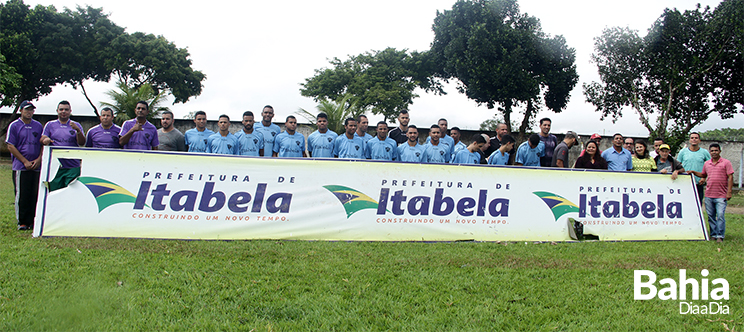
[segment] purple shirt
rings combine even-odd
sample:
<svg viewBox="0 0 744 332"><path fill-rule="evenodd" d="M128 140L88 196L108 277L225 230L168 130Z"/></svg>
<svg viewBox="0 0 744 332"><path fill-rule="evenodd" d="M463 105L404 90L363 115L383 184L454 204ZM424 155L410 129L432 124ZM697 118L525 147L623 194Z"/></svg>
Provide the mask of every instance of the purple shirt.
<svg viewBox="0 0 744 332"><path fill-rule="evenodd" d="M30 123L26 124L19 118L10 124L7 134L6 143L14 146L27 160L32 161L38 158L41 152L41 146L40 139L42 134L43 128L40 122L32 119ZM11 154L12 166L12 170L17 171L25 171L26 169L25 165ZM38 167L35 171L39 171Z"/></svg>
<svg viewBox="0 0 744 332"><path fill-rule="evenodd" d="M104 129L100 124L93 127L87 132L85 147L103 148L112 149L117 149L121 148L119 141L119 135L121 128L114 124L108 129Z"/></svg>
<svg viewBox="0 0 744 332"><path fill-rule="evenodd" d="M77 131L72 128L71 124L76 124L81 131L83 127L79 123L69 119L66 124L62 124L59 120L54 120L46 123L44 127L43 135L49 137L52 141L51 146L59 146L78 147L79 145L77 141ZM80 167L80 159L59 159L62 168L73 168Z"/></svg>
<svg viewBox="0 0 744 332"><path fill-rule="evenodd" d="M159 143L157 132L157 128L149 122L144 122L146 123L142 126L143 130L139 131L133 133L128 143L122 147L123 149L142 150L150 150L154 147L158 147ZM136 124L136 118L124 122L120 132L120 136L125 135Z"/></svg>

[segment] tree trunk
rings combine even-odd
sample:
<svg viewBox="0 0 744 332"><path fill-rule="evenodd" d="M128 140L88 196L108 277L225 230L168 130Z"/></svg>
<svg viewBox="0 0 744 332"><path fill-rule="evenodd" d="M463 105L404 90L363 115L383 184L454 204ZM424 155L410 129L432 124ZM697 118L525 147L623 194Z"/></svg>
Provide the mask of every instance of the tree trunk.
<svg viewBox="0 0 744 332"><path fill-rule="evenodd" d="M507 130L511 135L512 131L511 120L512 104L511 100L510 100L504 103L504 121L507 127Z"/></svg>
<svg viewBox="0 0 744 332"><path fill-rule="evenodd" d="M94 112L96 116L100 118L100 114L99 114L97 109L93 102L90 99L84 87L83 82L80 82L80 86L82 90L83 94L93 109Z"/></svg>

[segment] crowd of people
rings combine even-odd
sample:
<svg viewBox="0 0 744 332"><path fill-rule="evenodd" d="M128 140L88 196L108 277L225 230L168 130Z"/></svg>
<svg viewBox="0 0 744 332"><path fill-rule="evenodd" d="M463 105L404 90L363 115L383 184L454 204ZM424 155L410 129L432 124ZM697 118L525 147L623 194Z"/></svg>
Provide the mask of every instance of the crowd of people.
<svg viewBox="0 0 744 332"><path fill-rule="evenodd" d="M182 133L174 127L173 112L162 112L160 129L148 121L149 105L143 101L136 103L135 118L123 123L121 128L114 124L114 111L104 107L100 113L100 123L84 133L81 124L70 119L72 110L69 102L61 101L57 108L58 119L42 125L32 117L36 106L25 100L20 107L21 116L9 126L6 142L12 155L14 185L16 192L16 210L19 231L32 228L39 182L39 173L42 145L85 147L112 149L180 151L262 157L297 157L363 159L423 163L479 164L569 168L569 149L578 145L578 134L569 130L561 142L550 132L552 121L547 117L539 121L539 133L530 135L527 141L517 146L515 138L508 133L506 124L498 124L494 138L484 133L474 136L468 146L461 141L461 130L456 127L448 129L448 121L443 118L430 127L425 144L420 144L418 127L411 125L408 110L400 111L397 120L398 126L392 129L383 121L377 123L374 137L368 133L368 120L366 116L344 119L344 133L336 133L328 129L328 116L322 112L316 116L317 129L306 138L297 131L297 119L291 115L286 118L284 132L273 122L274 110L269 104L262 109L260 122L255 122L253 112L243 112L241 131L230 133L230 116L220 114L217 133L206 128L207 116L203 111L195 112L195 127ZM694 175L700 200L704 201L713 238L722 241L725 230L724 214L727 200L732 196L733 168L730 162L720 156L720 145L711 143L709 150L700 147L700 134L691 133L688 145L675 158L670 155L670 147L659 138L653 141L654 150L650 151L646 142L614 134L611 148L600 151L601 135L595 134L591 136L573 167L578 168L670 174L672 179L683 173ZM44 184L52 191L65 186L80 175L80 160L60 160L61 165L53 181Z"/></svg>

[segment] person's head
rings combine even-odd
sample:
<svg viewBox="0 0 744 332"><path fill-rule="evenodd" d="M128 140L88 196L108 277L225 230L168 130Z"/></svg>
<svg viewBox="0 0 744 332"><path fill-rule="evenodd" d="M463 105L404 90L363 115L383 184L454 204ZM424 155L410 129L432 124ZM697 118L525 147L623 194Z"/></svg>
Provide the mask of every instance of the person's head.
<svg viewBox="0 0 744 332"><path fill-rule="evenodd" d="M624 138L621 133L617 133L613 135L613 147L614 147L619 151L623 146L624 142Z"/></svg>
<svg viewBox="0 0 744 332"><path fill-rule="evenodd" d="M548 117L540 119L539 123L540 129L542 136L547 136L550 132L552 122Z"/></svg>
<svg viewBox="0 0 744 332"><path fill-rule="evenodd" d="M529 136L528 143L531 148L536 148L540 142L540 138L538 134L533 134Z"/></svg>
<svg viewBox="0 0 744 332"><path fill-rule="evenodd" d="M384 141L387 137L388 131L388 126L386 122L382 121L381 121L377 123L376 130L376 134L378 138L380 141Z"/></svg>
<svg viewBox="0 0 744 332"><path fill-rule="evenodd" d="M577 144L578 135L574 132L572 131L568 131L565 136L564 139L564 143L565 141L567 145L569 149L570 148L575 145Z"/></svg>
<svg viewBox="0 0 744 332"><path fill-rule="evenodd" d="M230 122L229 116L222 114L224 115L220 115L218 121L218 125L220 132L226 132L229 130Z"/></svg>
<svg viewBox="0 0 744 332"><path fill-rule="evenodd" d="M253 129L254 123L255 123L254 114L250 111L244 111L242 119L242 123L244 127L244 131L245 131L250 133Z"/></svg>
<svg viewBox="0 0 744 332"><path fill-rule="evenodd" d="M348 117L350 118L345 119L344 124L345 131L347 136L352 138L357 129L357 122L354 118Z"/></svg>
<svg viewBox="0 0 744 332"><path fill-rule="evenodd" d="M461 131L459 127L452 127L450 130L450 137L452 137L455 143L459 142L461 137Z"/></svg>
<svg viewBox="0 0 744 332"><path fill-rule="evenodd" d="M27 122L32 119L34 113L36 108L30 101L26 100L21 103L20 107L21 113L21 118Z"/></svg>
<svg viewBox="0 0 744 332"><path fill-rule="evenodd" d="M294 134L297 128L297 120L294 116L290 115L286 117L285 124L285 130L290 134ZM273 118L273 108L271 111L271 115ZM266 111L266 108L263 110ZM266 118L264 115L264 119Z"/></svg>
<svg viewBox="0 0 744 332"><path fill-rule="evenodd" d="M438 120L438 123L437 123L440 129L440 137L442 137L446 135L447 133L448 123L446 119L442 118Z"/></svg>
<svg viewBox="0 0 744 332"><path fill-rule="evenodd" d="M498 125L497 123L496 130L497 138L500 140L504 135L508 134L508 132L507 125L504 123L499 123Z"/></svg>
<svg viewBox="0 0 744 332"><path fill-rule="evenodd" d="M364 115L359 115L357 118L357 129L359 132L366 133L368 129L368 123L369 125L368 118Z"/></svg>
<svg viewBox="0 0 744 332"><path fill-rule="evenodd" d="M720 158L721 149L719 144L715 143L714 143L709 146L709 152L711 156L712 159L716 159L716 160Z"/></svg>
<svg viewBox="0 0 744 332"><path fill-rule="evenodd" d="M407 129L406 135L409 143L416 143L418 139L418 130L416 126L414 125L409 125Z"/></svg>
<svg viewBox="0 0 744 332"><path fill-rule="evenodd" d="M103 127L109 127L113 124L114 114L113 110L109 107L103 107L105 108L101 109L99 118L100 122Z"/></svg>
<svg viewBox="0 0 744 332"><path fill-rule="evenodd" d="M480 136L484 139L485 143L485 144L480 147L481 151L486 151L490 146L490 136L487 135L489 134L481 133Z"/></svg>
<svg viewBox="0 0 744 332"><path fill-rule="evenodd" d="M409 112L406 110L401 110L399 113L398 118L398 122L401 127L405 127L408 126L410 120L409 116Z"/></svg>
<svg viewBox="0 0 744 332"><path fill-rule="evenodd" d="M267 124L271 123L272 120L274 116L274 110L272 106L268 105L265 105L262 111L262 121Z"/></svg>
<svg viewBox="0 0 744 332"><path fill-rule="evenodd" d="M147 116L149 113L149 104L145 101L138 101L135 108L135 114L137 119L140 120L145 120Z"/></svg>
<svg viewBox="0 0 744 332"><path fill-rule="evenodd" d="M602 138L599 134L595 133L591 135L590 140L597 142L597 145L601 144L601 140Z"/></svg>
<svg viewBox="0 0 744 332"><path fill-rule="evenodd" d="M316 120L316 124L318 128L319 131L323 133L327 131L328 127L328 117L326 113L322 112L317 115Z"/></svg>
<svg viewBox="0 0 744 332"><path fill-rule="evenodd" d="M173 114L170 110L166 110L162 112L161 117L161 127L165 130L169 130L172 128L174 121Z"/></svg>
<svg viewBox="0 0 744 332"><path fill-rule="evenodd" d="M664 142L662 138L657 138L659 137L655 138L653 142L654 148L654 149L657 153L659 152L659 148Z"/></svg>
<svg viewBox="0 0 744 332"><path fill-rule="evenodd" d="M195 114L194 121L195 125L199 131L203 131L205 129L207 120L207 116L205 112L200 110L200 111L195 112Z"/></svg>
<svg viewBox="0 0 744 332"><path fill-rule="evenodd" d="M589 140L586 145L585 148L585 155L589 156L591 158L595 158L595 155L598 155L599 148L598 143L594 140Z"/></svg>
<svg viewBox="0 0 744 332"><path fill-rule="evenodd" d="M635 144L635 153L638 159L644 159L648 156L647 151L648 153L647 145L646 141L645 141L641 139L635 141L634 146Z"/></svg>
<svg viewBox="0 0 744 332"><path fill-rule="evenodd" d="M700 141L700 136L698 132L692 132L690 135L689 140L689 144L694 147L696 147L699 145Z"/></svg>
<svg viewBox="0 0 744 332"><path fill-rule="evenodd" d="M665 144L662 144L659 148L659 156L660 156L662 160L666 160L669 157L670 153L670 149L669 145Z"/></svg>
<svg viewBox="0 0 744 332"><path fill-rule="evenodd" d="M65 122L69 120L72 110L69 102L65 100L59 102L57 109L57 113L59 121Z"/></svg>
<svg viewBox="0 0 744 332"><path fill-rule="evenodd" d="M475 134L477 135L474 135L471 143L469 147L469 151L474 152L479 150L483 150L483 147L487 145L488 140L480 134Z"/></svg>
<svg viewBox="0 0 744 332"><path fill-rule="evenodd" d="M501 139L500 141L501 147L499 148L506 152L509 151L513 148L515 143L515 139L510 135L506 134Z"/></svg>
<svg viewBox="0 0 744 332"><path fill-rule="evenodd" d="M623 147L628 150L632 152L634 151L634 139L629 137L624 139L624 143Z"/></svg>
<svg viewBox="0 0 744 332"><path fill-rule="evenodd" d="M441 130L440 126L436 125L432 125L430 128L429 134L431 141L434 145L438 144L441 136Z"/></svg>

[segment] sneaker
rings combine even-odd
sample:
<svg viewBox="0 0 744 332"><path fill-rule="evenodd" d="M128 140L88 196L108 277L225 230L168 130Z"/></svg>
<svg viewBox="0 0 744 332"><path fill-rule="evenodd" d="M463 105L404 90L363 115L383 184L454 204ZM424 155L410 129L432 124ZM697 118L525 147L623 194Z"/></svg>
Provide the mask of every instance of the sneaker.
<svg viewBox="0 0 744 332"><path fill-rule="evenodd" d="M28 227L30 226L22 225L18 225L18 228L16 228L20 231L23 231L31 229Z"/></svg>

